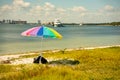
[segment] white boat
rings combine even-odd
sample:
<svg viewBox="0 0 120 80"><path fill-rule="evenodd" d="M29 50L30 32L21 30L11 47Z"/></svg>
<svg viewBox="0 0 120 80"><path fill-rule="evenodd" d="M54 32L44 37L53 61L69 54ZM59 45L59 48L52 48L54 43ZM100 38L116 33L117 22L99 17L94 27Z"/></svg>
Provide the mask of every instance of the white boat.
<svg viewBox="0 0 120 80"><path fill-rule="evenodd" d="M84 24L81 23L78 25L82 26Z"/></svg>
<svg viewBox="0 0 120 80"><path fill-rule="evenodd" d="M54 27L63 27L63 26L60 21L59 19L55 19L54 22Z"/></svg>

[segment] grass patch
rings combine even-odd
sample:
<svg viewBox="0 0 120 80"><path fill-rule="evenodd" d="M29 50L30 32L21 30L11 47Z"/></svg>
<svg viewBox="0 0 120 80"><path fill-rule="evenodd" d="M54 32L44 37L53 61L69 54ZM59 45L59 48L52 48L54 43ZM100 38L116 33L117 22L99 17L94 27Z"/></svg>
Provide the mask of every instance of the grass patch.
<svg viewBox="0 0 120 80"><path fill-rule="evenodd" d="M58 63L59 65L48 64L42 65L44 64L33 64L11 65L1 64L0 67L0 80L119 80L120 78L119 73L120 75L120 47L111 47L109 48L100 49L88 50L84 50L66 51L62 51L54 53L51 52L43 54L45 58L50 58L50 57L54 59L58 59L59 60L54 60L51 62L55 63ZM71 65L66 65L73 62L73 64L75 60L76 61L80 62L79 64ZM37 55L31 55L29 56L23 56L26 57L34 57ZM67 63L62 64L60 64L64 62L64 61ZM71 60L72 59L74 60Z"/></svg>

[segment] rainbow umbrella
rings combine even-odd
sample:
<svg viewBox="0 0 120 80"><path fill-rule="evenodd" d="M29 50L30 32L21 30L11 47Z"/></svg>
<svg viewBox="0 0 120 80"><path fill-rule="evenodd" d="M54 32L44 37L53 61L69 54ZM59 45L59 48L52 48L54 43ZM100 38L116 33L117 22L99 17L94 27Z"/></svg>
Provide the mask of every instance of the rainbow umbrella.
<svg viewBox="0 0 120 80"><path fill-rule="evenodd" d="M51 28L43 26L39 26L41 27L34 27L27 30L20 34L23 36L32 36L46 38L57 38L61 39L62 37L58 32Z"/></svg>
<svg viewBox="0 0 120 80"><path fill-rule="evenodd" d="M40 37L43 39L44 38L56 38L61 39L62 37L62 35L60 34L55 30L51 28L44 26L40 26L38 27L34 27L27 30L21 33L22 36L27 36ZM41 48L42 46L42 40L41 42ZM42 51L40 55L42 56ZM41 60L40 59L40 61L41 61Z"/></svg>

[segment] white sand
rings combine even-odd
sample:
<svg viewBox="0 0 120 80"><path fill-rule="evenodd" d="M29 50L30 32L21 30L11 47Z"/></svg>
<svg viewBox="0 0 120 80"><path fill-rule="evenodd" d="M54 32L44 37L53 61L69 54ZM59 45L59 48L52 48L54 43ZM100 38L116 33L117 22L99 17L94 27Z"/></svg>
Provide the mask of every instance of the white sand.
<svg viewBox="0 0 120 80"><path fill-rule="evenodd" d="M5 62L6 64L6 61L10 61L10 62L12 64L20 64L29 63L33 62L33 59L31 58L27 59L29 58L19 59L17 60L18 57L19 58L21 56L28 55L37 54L35 53L27 53L25 54L16 54L8 55L0 56L0 63L1 63ZM10 60L12 59L16 59L16 60L11 61Z"/></svg>
<svg viewBox="0 0 120 80"><path fill-rule="evenodd" d="M18 64L28 64L33 63L33 58L25 58L23 59L22 59L11 61L11 64L17 65Z"/></svg>

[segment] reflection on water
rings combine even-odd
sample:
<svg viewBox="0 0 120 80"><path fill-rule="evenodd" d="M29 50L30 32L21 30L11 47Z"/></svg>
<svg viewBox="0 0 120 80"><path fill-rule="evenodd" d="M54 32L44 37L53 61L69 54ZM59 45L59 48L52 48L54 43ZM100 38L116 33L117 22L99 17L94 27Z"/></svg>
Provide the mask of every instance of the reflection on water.
<svg viewBox="0 0 120 80"><path fill-rule="evenodd" d="M31 25L25 24L26 25L12 24L0 24L0 45L1 43L0 49L0 53L12 53L19 52L34 51L38 50L55 49L73 48L79 47L83 47L100 46L115 45L119 45L120 43L120 27L114 26L84 26L74 25L74 27L71 25L66 25L66 27L62 27L54 28L56 30L61 34L63 35L63 39L59 40L60 39L43 39L42 42L42 46L41 43L41 39L37 37L24 37L20 35L21 33L22 32L32 27L35 27L35 25Z"/></svg>

